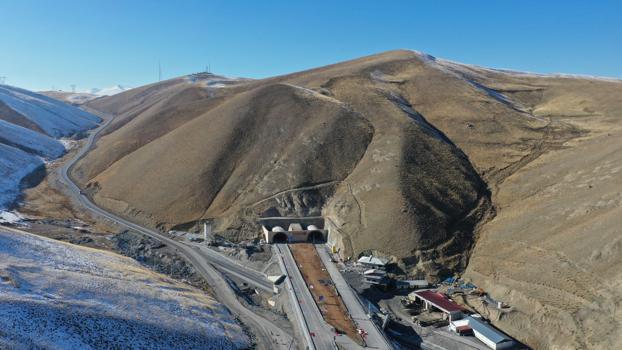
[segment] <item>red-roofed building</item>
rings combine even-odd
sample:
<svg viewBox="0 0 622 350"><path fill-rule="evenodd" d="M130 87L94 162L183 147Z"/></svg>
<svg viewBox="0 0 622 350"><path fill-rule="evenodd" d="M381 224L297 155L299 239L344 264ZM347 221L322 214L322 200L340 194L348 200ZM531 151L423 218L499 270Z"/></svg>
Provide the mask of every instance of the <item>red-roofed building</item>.
<svg viewBox="0 0 622 350"><path fill-rule="evenodd" d="M420 300L424 302L426 310L428 310L433 307L441 311L447 315L450 321L455 320L461 319L463 316L462 312L463 308L459 305L452 301L444 294L436 291L430 290L425 290L421 291L416 291L408 295L411 300Z"/></svg>

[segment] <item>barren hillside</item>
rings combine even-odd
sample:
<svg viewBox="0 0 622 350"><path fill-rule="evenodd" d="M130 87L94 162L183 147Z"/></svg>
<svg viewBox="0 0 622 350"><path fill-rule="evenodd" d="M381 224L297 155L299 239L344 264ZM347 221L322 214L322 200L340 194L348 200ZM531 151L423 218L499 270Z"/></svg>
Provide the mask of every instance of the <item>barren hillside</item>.
<svg viewBox="0 0 622 350"><path fill-rule="evenodd" d="M97 148L80 162L73 173L99 204L142 223L166 230L179 225L190 226L203 219L214 219L217 231L232 238L257 237L256 217L272 206L285 215L324 214L334 226L330 236L345 256L355 256L368 249L394 257L411 274L436 276L466 269L466 276L515 307L513 312L496 321L504 330L528 344L545 348L609 348L621 342L620 283L621 248L620 131L622 124L622 85L620 81L562 76L544 76L486 69L454 63L403 49L289 75L254 81L207 82L214 77L180 78L93 101L89 106L117 115L117 120L97 144Z"/></svg>

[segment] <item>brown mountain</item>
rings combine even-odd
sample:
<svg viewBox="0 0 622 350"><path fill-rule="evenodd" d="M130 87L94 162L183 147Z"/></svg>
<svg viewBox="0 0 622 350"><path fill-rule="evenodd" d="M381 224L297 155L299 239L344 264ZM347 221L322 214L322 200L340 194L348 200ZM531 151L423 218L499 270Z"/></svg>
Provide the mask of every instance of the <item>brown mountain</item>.
<svg viewBox="0 0 622 350"><path fill-rule="evenodd" d="M515 308L495 321L506 331L532 346L558 348L575 347L608 348L622 341L620 308L622 275L617 268L622 259L621 139L622 84L616 80L528 74L488 69L446 61L413 51L398 50L289 75L259 80L233 80L204 73L171 80L88 102L88 106L117 116L94 150L75 167L74 176L90 191L98 204L142 223L163 229L192 226L202 219L214 219L218 232L234 239L258 237L257 216L273 206L283 215L324 215L332 229L330 238L346 257L370 250L396 258L402 268L415 275L439 276L466 269L466 276Z"/></svg>

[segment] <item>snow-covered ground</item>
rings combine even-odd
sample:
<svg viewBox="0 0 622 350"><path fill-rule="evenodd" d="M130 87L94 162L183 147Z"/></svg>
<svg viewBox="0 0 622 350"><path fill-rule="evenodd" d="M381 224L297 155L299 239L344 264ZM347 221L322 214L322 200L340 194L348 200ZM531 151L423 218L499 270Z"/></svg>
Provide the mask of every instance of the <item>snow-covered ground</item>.
<svg viewBox="0 0 622 350"><path fill-rule="evenodd" d="M98 97L105 96L111 96L128 90L132 88L126 86L120 85L116 85L111 87L101 89L97 88L94 88L86 90L85 92L93 95Z"/></svg>
<svg viewBox="0 0 622 350"><path fill-rule="evenodd" d="M21 180L40 167L45 165L41 158L23 151L19 149L0 143L0 212L8 207L19 195Z"/></svg>
<svg viewBox="0 0 622 350"><path fill-rule="evenodd" d="M227 309L201 291L145 269L133 260L115 254L72 245L25 233L10 232L0 228L0 348L21 349L43 348L50 349L230 349L249 347L249 339Z"/></svg>
<svg viewBox="0 0 622 350"><path fill-rule="evenodd" d="M233 77L229 77L217 75L210 73L201 72L203 73L198 73L189 75L185 77L186 81L193 84L197 84L207 88L221 88L234 85L239 83L244 82L250 81L250 79Z"/></svg>
<svg viewBox="0 0 622 350"><path fill-rule="evenodd" d="M20 213L19 213L15 211L0 211L0 224L15 224L23 220L23 218Z"/></svg>
<svg viewBox="0 0 622 350"><path fill-rule="evenodd" d="M0 119L0 142L20 149L26 152L35 154L47 159L54 159L62 156L65 152L65 148L62 143L48 136L12 123Z"/></svg>
<svg viewBox="0 0 622 350"><path fill-rule="evenodd" d="M0 85L0 100L2 101L12 109L36 124L49 136L56 138L68 136L80 131L93 128L102 120L99 117L75 107L49 97L19 88L4 85Z"/></svg>
<svg viewBox="0 0 622 350"><path fill-rule="evenodd" d="M18 197L25 177L44 165L46 161L51 161L62 156L75 142L68 139L56 140L62 137L68 137L80 132L96 127L101 118L75 107L46 96L22 89L5 85L0 85L0 101L9 108L13 110L19 118L8 121L0 118L0 214L9 207ZM29 122L20 124L19 117Z"/></svg>
<svg viewBox="0 0 622 350"><path fill-rule="evenodd" d="M74 92L59 90L41 91L40 93L49 97L75 105L80 105L97 98L105 96L110 96L132 89L128 87L120 85L116 85L111 87L101 89L99 88L95 88L87 89L82 91Z"/></svg>

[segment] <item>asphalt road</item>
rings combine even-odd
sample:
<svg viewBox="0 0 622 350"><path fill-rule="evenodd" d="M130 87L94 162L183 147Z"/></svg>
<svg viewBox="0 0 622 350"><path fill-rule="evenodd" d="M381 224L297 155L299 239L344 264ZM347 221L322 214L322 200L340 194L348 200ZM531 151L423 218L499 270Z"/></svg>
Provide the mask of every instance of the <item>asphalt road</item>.
<svg viewBox="0 0 622 350"><path fill-rule="evenodd" d="M179 254L187 259L205 279L217 296L218 300L227 306L232 313L251 329L256 337L258 347L264 349L288 349L292 342L292 337L280 328L269 321L246 308L240 303L231 287L223 277L210 263L218 264L224 262L226 258L220 255L216 258L211 255L203 254L197 249L171 239L157 232L133 223L100 208L96 205L86 196L81 193L79 188L70 178L68 174L72 166L90 150L96 137L114 119L110 117L93 132L91 132L84 147L69 161L61 169L61 181L67 185L71 196L78 201L88 210L119 225L153 238L170 247L174 247ZM233 268L229 265L225 268L219 265L221 269ZM248 276L249 280L254 280L253 276ZM207 255L212 258L206 259Z"/></svg>
<svg viewBox="0 0 622 350"><path fill-rule="evenodd" d="M276 244L276 250L282 260L281 268L285 268L288 281L289 281L288 288L293 288L292 295L293 303L298 303L298 307L294 307L298 314L304 321L303 330L309 332L305 336L308 345L311 342L309 349L335 349L334 342L333 333L330 326L325 322L298 268L291 252L286 244Z"/></svg>
<svg viewBox="0 0 622 350"><path fill-rule="evenodd" d="M370 348L387 350L393 348L390 343L386 338L384 334L367 315L365 307L361 304L360 300L352 289L347 283L335 265L331 260L324 244L319 244L315 246L322 261L330 275L332 280L357 327L368 333L365 339L366 345Z"/></svg>
<svg viewBox="0 0 622 350"><path fill-rule="evenodd" d="M208 261L213 264L216 269L224 273L234 276L243 281L255 287L271 293L274 292L273 283L267 279L267 275L263 273L244 266L222 254L219 253L201 244L193 244L192 246Z"/></svg>
<svg viewBox="0 0 622 350"><path fill-rule="evenodd" d="M285 280L284 287L288 292L291 305L299 326L304 338L307 349L312 350L316 349L313 339L311 338L311 334L297 295L292 282L290 272L291 267L287 268L283 255L282 250L279 244L275 244L273 247L274 257L275 255L283 274L287 276Z"/></svg>

